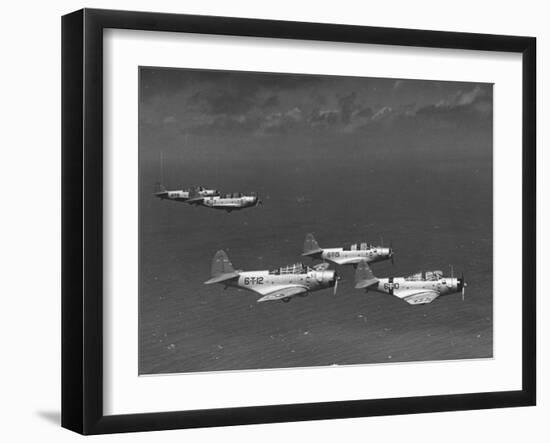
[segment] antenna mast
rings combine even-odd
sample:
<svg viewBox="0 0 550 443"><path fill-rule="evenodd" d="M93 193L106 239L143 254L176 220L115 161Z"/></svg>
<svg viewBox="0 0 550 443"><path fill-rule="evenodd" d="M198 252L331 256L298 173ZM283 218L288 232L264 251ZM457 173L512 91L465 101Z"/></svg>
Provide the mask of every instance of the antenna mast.
<svg viewBox="0 0 550 443"><path fill-rule="evenodd" d="M164 181L163 162L163 151L161 151L160 154L160 182L163 186L164 185Z"/></svg>

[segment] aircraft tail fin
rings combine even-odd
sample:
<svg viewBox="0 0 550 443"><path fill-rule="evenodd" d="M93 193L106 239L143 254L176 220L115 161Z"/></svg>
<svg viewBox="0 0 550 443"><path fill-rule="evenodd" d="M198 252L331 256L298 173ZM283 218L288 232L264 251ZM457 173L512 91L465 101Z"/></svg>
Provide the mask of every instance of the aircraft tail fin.
<svg viewBox="0 0 550 443"><path fill-rule="evenodd" d="M312 233L308 233L305 238L303 248L303 256L315 256L321 254L323 251L315 239Z"/></svg>
<svg viewBox="0 0 550 443"><path fill-rule="evenodd" d="M239 273L235 270L227 255L224 250L219 250L214 256L211 267L211 277L213 277L204 283L207 284L220 283L238 277Z"/></svg>
<svg viewBox="0 0 550 443"><path fill-rule="evenodd" d="M156 182L154 188L154 193L162 193L166 192L166 189L164 185L160 182Z"/></svg>
<svg viewBox="0 0 550 443"><path fill-rule="evenodd" d="M224 250L219 250L214 256L212 261L211 272L212 277L218 276L218 275L222 274L235 272L232 264Z"/></svg>
<svg viewBox="0 0 550 443"><path fill-rule="evenodd" d="M201 195L199 191L200 191L200 189L196 187L189 189L189 199L188 197L187 203L194 204L200 204L204 199Z"/></svg>
<svg viewBox="0 0 550 443"><path fill-rule="evenodd" d="M363 260L358 263L355 274L355 288L359 289L366 288L374 285L378 283L379 281L374 275L371 269L365 260Z"/></svg>

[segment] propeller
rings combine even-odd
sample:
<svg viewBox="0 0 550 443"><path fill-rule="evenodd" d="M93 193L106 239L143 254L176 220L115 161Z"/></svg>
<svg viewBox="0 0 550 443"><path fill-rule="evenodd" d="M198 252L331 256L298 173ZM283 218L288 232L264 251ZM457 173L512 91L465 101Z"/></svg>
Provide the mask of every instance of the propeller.
<svg viewBox="0 0 550 443"><path fill-rule="evenodd" d="M458 280L458 288L461 292L462 297L462 301L464 301L465 293L465 288L467 285L467 284L464 279L464 275L463 272L461 276Z"/></svg>
<svg viewBox="0 0 550 443"><path fill-rule="evenodd" d="M335 283L334 281L334 286L333 295L336 295L337 293L338 282L341 278L335 271L334 275Z"/></svg>
<svg viewBox="0 0 550 443"><path fill-rule="evenodd" d="M394 253L391 239L390 241L389 254L389 256L391 260L392 265L394 265Z"/></svg>
<svg viewBox="0 0 550 443"><path fill-rule="evenodd" d="M256 196L256 204L255 206L263 205L263 203L259 196Z"/></svg>

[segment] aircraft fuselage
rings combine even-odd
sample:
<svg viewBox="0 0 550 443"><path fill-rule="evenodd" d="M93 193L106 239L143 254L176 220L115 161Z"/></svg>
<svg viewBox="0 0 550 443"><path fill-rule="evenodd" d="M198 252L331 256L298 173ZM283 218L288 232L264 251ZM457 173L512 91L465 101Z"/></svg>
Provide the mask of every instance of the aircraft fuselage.
<svg viewBox="0 0 550 443"><path fill-rule="evenodd" d="M203 198L201 204L204 206L209 207L215 209L220 209L228 211L237 210L246 208L254 206L258 203L258 197L254 196L249 196L233 197L229 198L216 196L210 196Z"/></svg>
<svg viewBox="0 0 550 443"><path fill-rule="evenodd" d="M439 296L451 294L460 291L459 278L444 277L434 280L409 280L403 277L391 277L389 278L379 278L378 284L367 287L367 291L374 291L387 294L392 295L405 300L412 304L419 304L428 303Z"/></svg>
<svg viewBox="0 0 550 443"><path fill-rule="evenodd" d="M307 272L298 274L275 274L266 270L261 270L257 271L240 271L238 279L227 281L226 285L240 288L260 293L265 293L283 289L292 286L303 286L309 291L314 291L334 286L336 279L335 271L331 270L327 270L319 271L311 270Z"/></svg>
<svg viewBox="0 0 550 443"><path fill-rule="evenodd" d="M367 263L372 263L382 261L391 258L391 252L390 248L380 247L375 247L363 250L345 250L342 248L329 248L323 249L320 255L320 258L337 264L344 265L350 264L354 265L362 261L367 261Z"/></svg>
<svg viewBox="0 0 550 443"><path fill-rule="evenodd" d="M154 193L154 195L161 199L165 200L169 200L185 202L190 199L190 190L163 190L158 192ZM218 194L218 191L211 189L201 189L198 193L200 196L205 197L214 196Z"/></svg>

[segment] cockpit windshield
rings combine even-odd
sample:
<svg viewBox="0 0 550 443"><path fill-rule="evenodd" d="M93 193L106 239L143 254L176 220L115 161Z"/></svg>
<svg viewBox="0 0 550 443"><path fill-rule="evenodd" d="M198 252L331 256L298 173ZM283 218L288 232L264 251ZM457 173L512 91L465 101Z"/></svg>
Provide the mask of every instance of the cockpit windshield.
<svg viewBox="0 0 550 443"><path fill-rule="evenodd" d="M283 267L273 270L269 271L269 274L274 275L297 274L303 274L307 273L310 269L309 267L305 266L301 263L298 263L294 264Z"/></svg>
<svg viewBox="0 0 550 443"><path fill-rule="evenodd" d="M362 243L356 243L351 245L350 248L351 251L356 251L360 250L362 251L372 249L373 247L372 245L365 242L360 242Z"/></svg>
<svg viewBox="0 0 550 443"><path fill-rule="evenodd" d="M434 281L439 279L443 277L443 272L439 270L434 270L436 271L426 271L413 274L409 275L410 276L405 277L405 280L410 281Z"/></svg>

